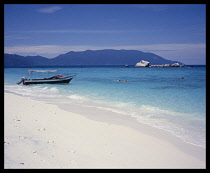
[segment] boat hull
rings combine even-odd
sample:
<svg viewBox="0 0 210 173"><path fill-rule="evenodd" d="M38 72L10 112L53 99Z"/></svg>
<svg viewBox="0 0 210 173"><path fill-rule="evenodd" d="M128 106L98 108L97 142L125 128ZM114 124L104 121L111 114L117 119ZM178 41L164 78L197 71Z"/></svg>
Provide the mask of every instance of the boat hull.
<svg viewBox="0 0 210 173"><path fill-rule="evenodd" d="M72 76L71 78L67 78L53 79L28 79L24 80L23 84L25 85L36 84L54 84L69 83L73 78Z"/></svg>

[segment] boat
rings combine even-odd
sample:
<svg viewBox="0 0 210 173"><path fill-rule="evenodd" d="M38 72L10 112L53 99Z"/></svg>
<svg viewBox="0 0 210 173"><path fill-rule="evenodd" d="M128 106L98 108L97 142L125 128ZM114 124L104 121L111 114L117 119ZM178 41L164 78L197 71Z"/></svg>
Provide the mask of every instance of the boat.
<svg viewBox="0 0 210 173"><path fill-rule="evenodd" d="M29 79L25 77L22 77L20 81L16 83L19 84L23 83L23 85L38 84L56 84L69 83L76 75L76 74L69 76L67 76L65 77L60 74L56 75L55 75L51 77L45 78L29 78ZM29 70L28 73L31 74L35 72L40 73L46 73L57 72L57 70Z"/></svg>
<svg viewBox="0 0 210 173"><path fill-rule="evenodd" d="M135 67L149 67L150 62L142 60L140 62L136 63Z"/></svg>

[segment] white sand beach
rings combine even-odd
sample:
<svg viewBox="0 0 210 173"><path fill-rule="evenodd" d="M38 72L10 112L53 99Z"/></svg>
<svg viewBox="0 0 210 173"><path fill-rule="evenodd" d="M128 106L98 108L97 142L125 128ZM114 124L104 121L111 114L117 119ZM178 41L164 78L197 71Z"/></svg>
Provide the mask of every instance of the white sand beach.
<svg viewBox="0 0 210 173"><path fill-rule="evenodd" d="M200 147L193 146L182 141L160 130L138 123L138 128L133 125L131 121L118 121L112 120L110 115L107 122L106 118L99 120L85 116L86 111L82 107L77 108L79 113L72 112L62 109L58 106L20 96L10 93L4 93L4 168L70 168L206 168L205 153L205 149ZM97 110L94 114L109 114L109 111Z"/></svg>

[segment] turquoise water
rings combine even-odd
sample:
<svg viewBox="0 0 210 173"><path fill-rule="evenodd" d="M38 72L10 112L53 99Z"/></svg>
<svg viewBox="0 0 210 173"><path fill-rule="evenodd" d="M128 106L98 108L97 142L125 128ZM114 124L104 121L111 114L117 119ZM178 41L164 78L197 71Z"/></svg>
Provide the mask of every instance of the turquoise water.
<svg viewBox="0 0 210 173"><path fill-rule="evenodd" d="M143 123L165 130L191 144L203 147L205 147L206 137L205 135L206 131L205 125L206 117L206 66L170 68L136 68L132 67L128 68L117 66L110 66L108 67L88 67L48 68L5 68L4 71L4 86L6 92L12 92L26 96L48 101L71 104L89 105L119 113L133 117L137 122ZM16 84L16 82L26 75L27 70L40 70L57 70L62 74L70 74L75 73L78 75L68 84L53 84L31 85L25 86ZM118 80L128 80L124 82ZM179 78L184 77L184 79Z"/></svg>

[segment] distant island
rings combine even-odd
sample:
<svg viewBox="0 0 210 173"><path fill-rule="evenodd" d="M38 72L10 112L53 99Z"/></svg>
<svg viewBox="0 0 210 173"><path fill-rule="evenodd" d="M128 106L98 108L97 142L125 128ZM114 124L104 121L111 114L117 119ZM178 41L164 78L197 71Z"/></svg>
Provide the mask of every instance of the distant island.
<svg viewBox="0 0 210 173"><path fill-rule="evenodd" d="M153 53L148 52L144 52L137 50L121 50L106 49L102 50L97 50L75 51L70 51L64 54L61 54L55 57L50 59L45 57L39 56L22 56L15 54L9 54L5 53L4 56L4 67L21 67L44 66L68 66L89 65L129 65L131 66L142 60L149 61L151 65L171 64L175 63L184 64L182 63L177 61L173 61L165 59L164 58Z"/></svg>

